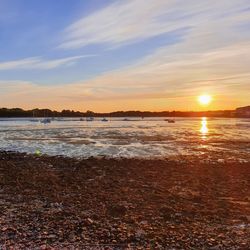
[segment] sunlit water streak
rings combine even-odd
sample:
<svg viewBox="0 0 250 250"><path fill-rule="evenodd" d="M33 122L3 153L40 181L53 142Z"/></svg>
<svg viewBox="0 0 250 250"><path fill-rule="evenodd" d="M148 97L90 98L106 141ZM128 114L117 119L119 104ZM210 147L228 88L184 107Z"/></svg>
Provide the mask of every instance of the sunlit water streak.
<svg viewBox="0 0 250 250"><path fill-rule="evenodd" d="M0 150L9 150L23 152L33 153L38 150L42 153L52 155L62 155L78 157L86 157L103 155L114 157L137 157L141 158L162 157L173 155L200 154L204 152L219 152L228 151L241 154L246 154L250 153L250 119L243 119L195 118L176 118L176 123L168 123L162 118L134 118L128 121L123 121L124 118L114 118L108 122L102 122L99 118L92 122L80 121L77 118L71 119L66 118L60 121L54 121L50 124L33 123L26 119L0 119Z"/></svg>
<svg viewBox="0 0 250 250"><path fill-rule="evenodd" d="M207 118L205 117L204 116L201 120L201 126L200 131L202 135L202 139L206 139L207 137L208 131L207 122Z"/></svg>

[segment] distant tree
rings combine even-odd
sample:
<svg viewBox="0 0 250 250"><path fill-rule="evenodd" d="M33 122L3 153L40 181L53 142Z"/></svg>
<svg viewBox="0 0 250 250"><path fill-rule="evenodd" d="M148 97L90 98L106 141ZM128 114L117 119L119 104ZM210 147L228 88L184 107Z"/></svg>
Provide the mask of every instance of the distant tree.
<svg viewBox="0 0 250 250"><path fill-rule="evenodd" d="M90 117L93 116L94 116L95 113L93 111L87 110L86 113L86 115Z"/></svg>

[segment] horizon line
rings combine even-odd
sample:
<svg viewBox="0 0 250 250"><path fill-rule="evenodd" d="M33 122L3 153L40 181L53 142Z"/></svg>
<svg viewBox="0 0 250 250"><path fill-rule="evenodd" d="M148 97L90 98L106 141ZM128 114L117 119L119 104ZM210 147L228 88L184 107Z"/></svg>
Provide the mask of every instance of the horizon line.
<svg viewBox="0 0 250 250"><path fill-rule="evenodd" d="M90 112L103 114L102 113L108 113L127 112L142 112L140 113L147 112L153 113L172 112L191 112L195 113L202 112L210 112L229 111L234 111L239 108L243 107L247 107L250 106L250 105L246 105L246 106L237 107L233 109L226 109L202 110L163 110L159 111L141 110L135 110L137 109L131 110L125 110L107 111L106 112L96 111L90 110L88 109L84 111L70 109L66 109L66 108L60 110L56 109L46 108L36 108L26 109L18 107L8 108L10 107L0 107L0 111L2 109L12 110L15 109L20 109L23 111L45 110L49 110L53 112L61 112L65 111L76 112L85 113Z"/></svg>

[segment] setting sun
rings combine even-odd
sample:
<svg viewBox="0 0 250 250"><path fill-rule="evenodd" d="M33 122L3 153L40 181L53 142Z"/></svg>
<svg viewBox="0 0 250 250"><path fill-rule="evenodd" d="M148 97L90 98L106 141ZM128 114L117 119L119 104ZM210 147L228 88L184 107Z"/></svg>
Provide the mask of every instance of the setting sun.
<svg viewBox="0 0 250 250"><path fill-rule="evenodd" d="M210 103L212 99L213 98L209 95L202 95L198 97L198 100L201 105L206 105L210 104Z"/></svg>

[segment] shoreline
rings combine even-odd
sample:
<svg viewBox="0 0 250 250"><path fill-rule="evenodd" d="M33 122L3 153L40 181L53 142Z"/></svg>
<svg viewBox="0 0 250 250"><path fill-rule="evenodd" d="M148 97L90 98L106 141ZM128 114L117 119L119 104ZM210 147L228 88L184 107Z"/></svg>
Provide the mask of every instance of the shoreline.
<svg viewBox="0 0 250 250"><path fill-rule="evenodd" d="M211 116L204 114L196 116L147 116L143 118L143 119L147 120L151 118L174 118L178 119L178 118L197 119L195 118L199 119L205 117L208 119L238 119L249 120L250 118L250 116ZM121 119L126 118L132 119L130 120L128 121L141 121L141 116L115 116L101 115L99 116L95 116L92 118L97 118L101 120L103 117L107 117L113 119ZM10 119L44 119L44 116L39 116L35 117L29 116L0 116L0 120L2 121L5 119L9 120ZM85 116L49 116L45 118L48 118L53 119L51 118L60 119L71 119L73 120L83 118L85 119L89 117ZM112 120L115 121L123 121L121 120ZM59 121L64 121L62 120L61 120ZM134 117L134 120L132 120L133 119Z"/></svg>
<svg viewBox="0 0 250 250"><path fill-rule="evenodd" d="M149 155L135 156L121 156L113 155L115 156L105 155L101 155L81 156L77 156L60 154L49 154L43 153L38 150L38 153L34 152L35 153L25 151L5 150L0 150L0 156L4 154L9 155L15 155L22 156L25 158L29 157L34 158L34 157L42 159L54 159L62 160L66 159L74 162L94 160L100 161L103 160L110 160L121 161L125 160L146 161L171 161L190 164L194 163L199 164L210 164L214 165L218 164L243 163L250 163L250 154L247 152L243 152L236 150L223 150L225 151L208 150L204 149L194 150L193 154L189 153L180 154L171 154L164 156L153 156Z"/></svg>
<svg viewBox="0 0 250 250"><path fill-rule="evenodd" d="M23 153L7 152L0 151L0 206L1 210L0 219L0 247L7 247L48 249L52 248L57 249L75 247L87 249L143 249L147 248L160 249L174 248L179 249L246 249L250 244L250 183L249 158L244 161L233 161L219 160L211 162L195 156L179 157L164 159L130 159L122 158L118 159L103 157L83 159L79 159L60 156L36 156Z"/></svg>

